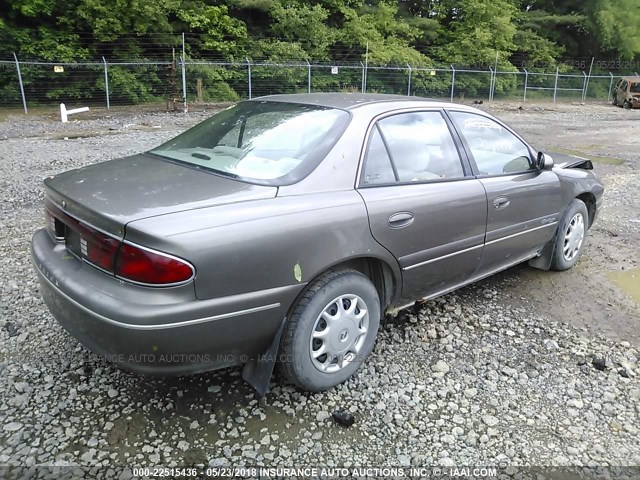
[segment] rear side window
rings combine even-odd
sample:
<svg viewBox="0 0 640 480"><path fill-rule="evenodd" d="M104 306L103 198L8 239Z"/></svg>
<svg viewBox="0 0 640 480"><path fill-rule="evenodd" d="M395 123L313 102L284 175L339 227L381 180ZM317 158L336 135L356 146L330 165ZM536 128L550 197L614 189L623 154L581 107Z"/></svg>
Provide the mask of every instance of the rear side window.
<svg viewBox="0 0 640 480"><path fill-rule="evenodd" d="M371 136L365 160L365 168L363 178L363 185L387 184L395 182L397 180L386 148L383 142L377 126L373 130Z"/></svg>
<svg viewBox="0 0 640 480"><path fill-rule="evenodd" d="M465 176L458 152L447 125L440 112L409 112L390 116L378 121L372 132L366 156L362 185L387 184L393 182L406 183L460 178Z"/></svg>
<svg viewBox="0 0 640 480"><path fill-rule="evenodd" d="M630 93L640 93L640 82L635 82L637 83L632 83L630 86Z"/></svg>
<svg viewBox="0 0 640 480"><path fill-rule="evenodd" d="M498 123L491 119L477 114L452 111L450 115L459 131L466 141L478 171L479 175L496 175L521 172L534 169L534 165L530 157L529 148L515 135Z"/></svg>

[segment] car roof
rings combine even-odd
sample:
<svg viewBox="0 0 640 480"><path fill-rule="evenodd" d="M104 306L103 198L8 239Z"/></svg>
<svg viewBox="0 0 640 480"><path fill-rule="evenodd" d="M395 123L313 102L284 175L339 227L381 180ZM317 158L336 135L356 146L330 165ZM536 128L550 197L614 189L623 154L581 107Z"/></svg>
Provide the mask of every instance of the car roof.
<svg viewBox="0 0 640 480"><path fill-rule="evenodd" d="M371 104L392 102L399 103L419 102L427 106L441 106L441 102L433 99L413 96L386 94L360 93L311 93L309 94L295 94L273 95L253 98L251 101L264 101L283 102L314 105L349 110L362 106Z"/></svg>
<svg viewBox="0 0 640 480"><path fill-rule="evenodd" d="M640 76L624 76L620 78L622 79L632 83L639 82L640 82Z"/></svg>

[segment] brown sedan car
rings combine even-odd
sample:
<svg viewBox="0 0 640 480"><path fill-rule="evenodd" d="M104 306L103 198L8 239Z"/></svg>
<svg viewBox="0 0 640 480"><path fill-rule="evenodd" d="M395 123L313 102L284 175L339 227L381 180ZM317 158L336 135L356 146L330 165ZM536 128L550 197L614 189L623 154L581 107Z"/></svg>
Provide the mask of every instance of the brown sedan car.
<svg viewBox="0 0 640 480"><path fill-rule="evenodd" d="M576 264L604 192L588 161L574 157L552 158L536 151L502 121L470 107L412 97L350 94L314 94L264 97L240 103L221 112L150 152L88 166L45 179L47 227L33 234L32 255L46 303L56 319L88 348L138 373L184 374L244 364L243 376L263 394L276 362L287 380L303 388L316 391L329 388L351 377L371 352L382 315L409 306L418 299L436 297L524 261L542 269L566 270Z"/></svg>

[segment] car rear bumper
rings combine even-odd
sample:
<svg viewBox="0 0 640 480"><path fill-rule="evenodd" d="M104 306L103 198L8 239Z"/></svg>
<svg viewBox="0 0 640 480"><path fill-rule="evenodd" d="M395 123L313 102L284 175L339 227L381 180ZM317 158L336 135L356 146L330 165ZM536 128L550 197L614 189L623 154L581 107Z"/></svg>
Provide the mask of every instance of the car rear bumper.
<svg viewBox="0 0 640 480"><path fill-rule="evenodd" d="M144 374L171 375L194 373L242 364L267 349L293 301L304 285L295 285L208 300L196 300L192 284L169 288L156 288L142 287L122 282L96 269L69 255L63 245L54 241L44 229L34 233L31 245L31 254L40 282L43 299L56 320L70 333L92 352L127 369Z"/></svg>

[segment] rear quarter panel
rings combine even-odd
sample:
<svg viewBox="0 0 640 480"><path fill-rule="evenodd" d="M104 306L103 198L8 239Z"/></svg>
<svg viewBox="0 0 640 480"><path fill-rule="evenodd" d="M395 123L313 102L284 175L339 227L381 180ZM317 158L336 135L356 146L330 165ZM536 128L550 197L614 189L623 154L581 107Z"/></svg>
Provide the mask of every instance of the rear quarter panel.
<svg viewBox="0 0 640 480"><path fill-rule="evenodd" d="M374 241L370 232L365 206L360 196L353 190L339 191L252 201L231 205L199 209L140 220L127 225L125 239L174 254L189 260L196 268L195 288L197 298L205 299L258 291L282 286L295 285L303 286L328 268L347 259L365 256L379 258L391 266L396 278L400 278L397 262L390 253Z"/></svg>

